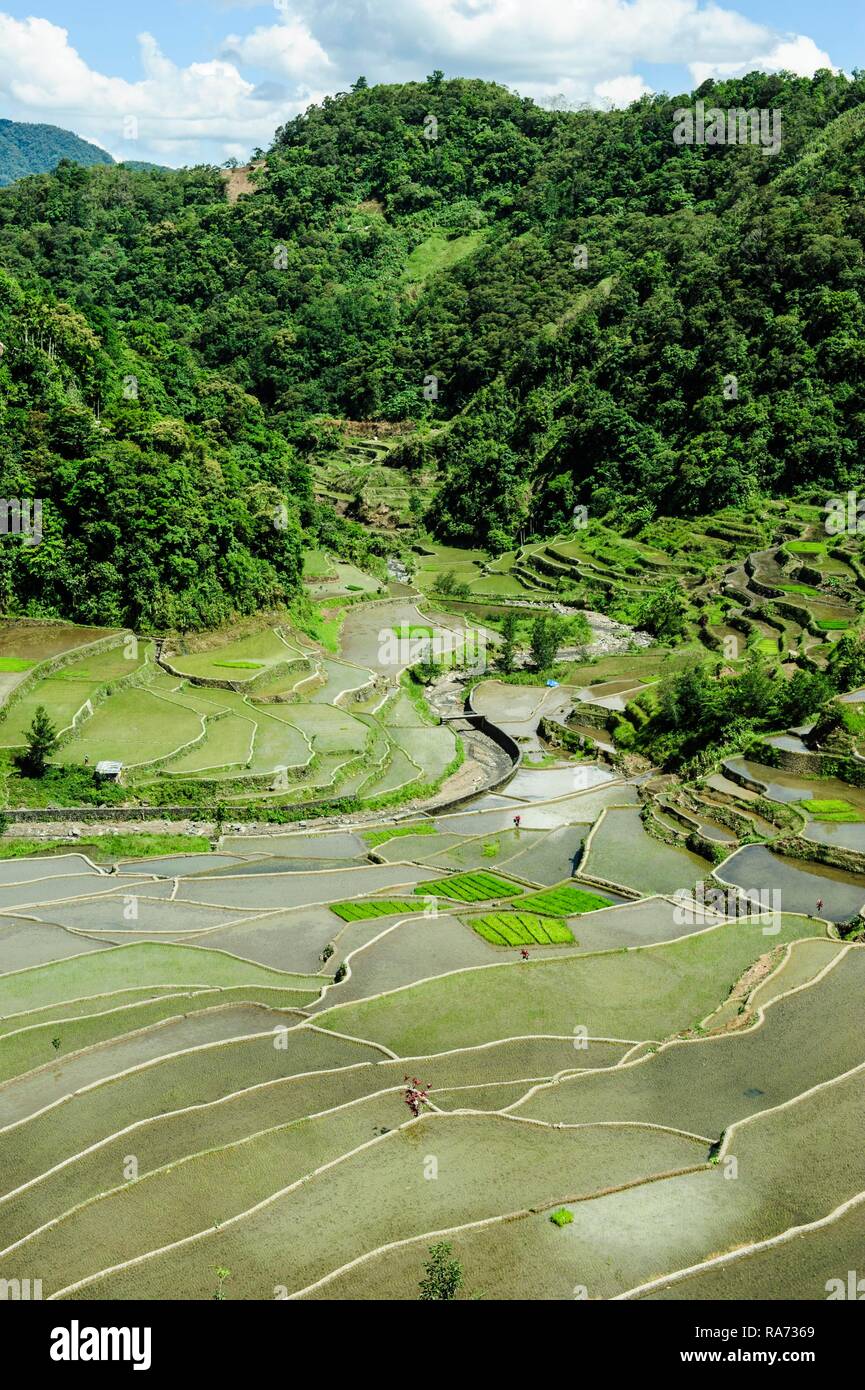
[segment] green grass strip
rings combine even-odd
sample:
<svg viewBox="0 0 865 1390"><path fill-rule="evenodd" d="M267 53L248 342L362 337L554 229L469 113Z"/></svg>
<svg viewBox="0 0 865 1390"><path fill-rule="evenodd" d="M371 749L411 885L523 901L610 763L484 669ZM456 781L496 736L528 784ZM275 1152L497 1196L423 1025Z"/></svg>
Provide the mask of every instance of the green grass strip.
<svg viewBox="0 0 865 1390"><path fill-rule="evenodd" d="M809 799L801 802L802 808L809 812L815 820L828 822L843 823L858 822L863 819L862 814L850 803L842 799Z"/></svg>
<svg viewBox="0 0 865 1390"><path fill-rule="evenodd" d="M343 902L330 905L330 910L344 921L348 922L419 911L423 910L424 904L410 900L368 900L355 902Z"/></svg>
<svg viewBox="0 0 865 1390"><path fill-rule="evenodd" d="M415 886L413 893L423 895L435 894L466 903L479 902L492 899L513 897L525 892L522 886L500 876L483 870L479 870L452 875L439 880L423 882Z"/></svg>
<svg viewBox="0 0 865 1390"><path fill-rule="evenodd" d="M563 917L592 911L611 906L610 900L598 894L569 884L565 884L530 895L524 899L523 905L535 912L546 916Z"/></svg>
<svg viewBox="0 0 865 1390"><path fill-rule="evenodd" d="M375 847L391 839L404 836L438 834L438 828L433 824L426 821L413 824L403 825L381 830L362 832L362 838L371 848Z"/></svg>
<svg viewBox="0 0 865 1390"><path fill-rule="evenodd" d="M489 915L483 917L467 919L469 925L485 939L495 945L526 946L573 943L574 937L567 925L553 918L534 916L530 914L509 912Z"/></svg>

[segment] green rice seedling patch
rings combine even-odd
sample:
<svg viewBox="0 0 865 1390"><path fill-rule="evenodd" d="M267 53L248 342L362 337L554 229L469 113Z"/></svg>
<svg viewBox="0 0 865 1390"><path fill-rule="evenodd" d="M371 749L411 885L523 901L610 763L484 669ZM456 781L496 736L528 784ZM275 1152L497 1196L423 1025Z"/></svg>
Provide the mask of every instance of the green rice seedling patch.
<svg viewBox="0 0 865 1390"><path fill-rule="evenodd" d="M521 946L559 944L573 944L574 938L568 926L555 918L535 916L522 913L500 913L466 920L473 930L494 945Z"/></svg>
<svg viewBox="0 0 865 1390"><path fill-rule="evenodd" d="M560 1228L574 1221L574 1217L572 1212L566 1208L561 1208L550 1215L549 1220L555 1225Z"/></svg>
<svg viewBox="0 0 865 1390"><path fill-rule="evenodd" d="M483 901L493 899L514 897L525 892L524 887L501 876L487 871L480 870L446 877L439 880L423 882L416 885L414 889L415 894L431 895L435 894L466 903Z"/></svg>
<svg viewBox="0 0 865 1390"><path fill-rule="evenodd" d="M803 809L809 812L815 820L840 823L858 822L863 819L863 813L846 800L838 799L806 799L800 803Z"/></svg>
<svg viewBox="0 0 865 1390"><path fill-rule="evenodd" d="M526 906L545 916L562 917L598 910L612 905L610 900L597 893L569 884L563 884L528 896L524 901Z"/></svg>
<svg viewBox="0 0 865 1390"><path fill-rule="evenodd" d="M844 619L830 619L816 618L816 626L825 631L839 631L846 630L850 625L848 620Z"/></svg>
<svg viewBox="0 0 865 1390"><path fill-rule="evenodd" d="M438 828L430 822L419 822L413 824L390 827L382 830L361 832L363 840L372 848L384 843L391 839L411 835L429 835L438 833Z"/></svg>
<svg viewBox="0 0 865 1390"><path fill-rule="evenodd" d="M408 623L406 622L392 629L392 631L396 637L402 640L407 639L432 639L435 634L435 630L431 627Z"/></svg>
<svg viewBox="0 0 865 1390"><path fill-rule="evenodd" d="M4 657L0 657L0 672L6 673L8 672L15 673L24 671L30 669L36 664L34 660L29 660L22 658L8 656Z"/></svg>
<svg viewBox="0 0 865 1390"><path fill-rule="evenodd" d="M393 915L399 915L423 910L424 904L410 900L367 900L355 902L343 902L330 905L330 910L345 922L358 921Z"/></svg>

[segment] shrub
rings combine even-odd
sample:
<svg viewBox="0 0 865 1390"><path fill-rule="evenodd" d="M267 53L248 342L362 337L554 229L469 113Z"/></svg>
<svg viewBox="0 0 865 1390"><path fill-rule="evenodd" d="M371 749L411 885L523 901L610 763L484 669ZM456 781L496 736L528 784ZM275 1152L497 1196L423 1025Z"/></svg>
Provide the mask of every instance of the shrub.
<svg viewBox="0 0 865 1390"><path fill-rule="evenodd" d="M574 1218L573 1213L569 1210L565 1208L561 1208L551 1214L549 1219L555 1225L560 1228L573 1222Z"/></svg>

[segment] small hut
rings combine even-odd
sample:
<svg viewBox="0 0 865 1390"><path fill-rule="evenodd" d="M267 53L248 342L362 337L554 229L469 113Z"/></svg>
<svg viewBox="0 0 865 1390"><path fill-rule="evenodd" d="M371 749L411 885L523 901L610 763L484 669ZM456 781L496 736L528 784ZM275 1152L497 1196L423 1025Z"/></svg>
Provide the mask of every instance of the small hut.
<svg viewBox="0 0 865 1390"><path fill-rule="evenodd" d="M109 760L101 760L96 764L95 771L96 778L100 780L111 781L116 783L120 782L123 765L121 761Z"/></svg>

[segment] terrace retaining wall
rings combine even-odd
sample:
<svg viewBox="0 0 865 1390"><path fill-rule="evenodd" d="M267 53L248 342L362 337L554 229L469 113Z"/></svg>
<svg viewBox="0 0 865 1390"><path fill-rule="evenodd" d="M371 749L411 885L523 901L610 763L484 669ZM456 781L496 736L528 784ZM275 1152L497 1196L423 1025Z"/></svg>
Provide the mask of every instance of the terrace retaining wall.
<svg viewBox="0 0 865 1390"><path fill-rule="evenodd" d="M774 842L772 848L785 856L798 859L817 862L858 874L865 874L865 853L842 847L813 841L800 836Z"/></svg>
<svg viewBox="0 0 865 1390"><path fill-rule="evenodd" d="M757 750L758 760L768 766L807 778L833 778L857 787L865 787L865 762L842 756L814 751L804 752L778 748L772 745L760 744Z"/></svg>
<svg viewBox="0 0 865 1390"><path fill-rule="evenodd" d="M135 635L130 630L122 629L100 638L39 662L27 672L23 680L16 685L8 694L0 710L0 721L5 720L9 710L20 698L38 682L84 657L98 655L117 646L123 645L127 637ZM6 620L10 622L21 622L24 626L24 620ZM127 680L127 677L118 677L117 681ZM27 626L33 620L27 620Z"/></svg>
<svg viewBox="0 0 865 1390"><path fill-rule="evenodd" d="M114 805L41 808L9 808L3 812L10 821L35 824L61 821L80 822L128 822L146 820L199 820L213 819L216 806L195 805L123 807ZM522 754L518 744L511 736L473 709L470 692L466 699L466 707L473 716L471 725L507 752L511 765L508 770L470 793L434 803L436 813L458 808L496 790L510 780L521 762ZM239 822L260 820L269 808L304 820L304 814L330 810L334 816L363 813L363 806L339 807L340 798L336 796L264 808L260 806L231 806L227 818ZM425 808L423 803L402 813L408 817L414 817ZM396 806L394 819L401 819Z"/></svg>

